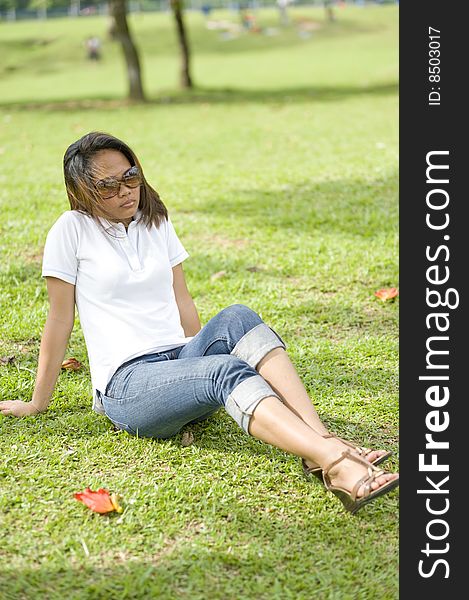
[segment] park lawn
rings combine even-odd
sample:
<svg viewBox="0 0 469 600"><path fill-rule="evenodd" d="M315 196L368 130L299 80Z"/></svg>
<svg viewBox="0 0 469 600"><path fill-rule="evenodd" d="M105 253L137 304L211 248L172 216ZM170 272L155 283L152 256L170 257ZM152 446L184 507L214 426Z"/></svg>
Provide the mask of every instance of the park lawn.
<svg viewBox="0 0 469 600"><path fill-rule="evenodd" d="M42 251L48 228L69 205L63 190L61 163L66 146L91 129L105 130L127 140L140 157L147 177L159 191L189 256L183 268L203 323L227 305L240 302L251 307L279 332L318 410L332 431L370 446L394 450L390 468L398 468L398 299L384 304L373 295L379 287L398 287L397 118L397 7L337 8L338 22L328 25L320 9L298 8L292 14L308 16L322 25L310 39L300 39L292 27L277 36L220 41L217 32L206 32L199 14L189 14L197 89L190 93L178 92L173 26L167 14L134 15L132 25L139 31L150 103L128 106L117 49L105 46L103 65L87 65L80 45L87 33L105 32L105 18L0 24L9 69L0 88L0 150L2 161L0 197L0 357L16 357L0 367L0 399L31 399L41 335L48 309L45 281L41 278ZM227 599L276 598L393 599L398 597L398 490L372 503L354 517L344 512L339 501L317 484L303 480L299 459L245 435L223 410L191 428L195 443L185 447L181 434L170 440L139 439L115 430L109 421L91 411L91 388L85 344L77 317L66 355L84 364L82 371L61 373L48 411L40 416L21 419L0 416L0 558L0 597L5 599L192 598ZM74 500L73 492L101 486L122 495L123 513L99 516ZM276 11L258 11L261 22L276 26Z"/></svg>

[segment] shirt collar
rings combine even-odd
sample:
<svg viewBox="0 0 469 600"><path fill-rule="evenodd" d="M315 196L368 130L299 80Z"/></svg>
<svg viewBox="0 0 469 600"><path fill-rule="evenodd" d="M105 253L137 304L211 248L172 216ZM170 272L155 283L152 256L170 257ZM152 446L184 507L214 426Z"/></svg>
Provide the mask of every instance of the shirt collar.
<svg viewBox="0 0 469 600"><path fill-rule="evenodd" d="M116 222L110 221L99 216L96 217L102 225L106 228L114 228L120 230L124 230L125 228L123 222ZM137 211L133 218L133 221L130 222L129 226L131 226L139 220L143 214L141 210L137 208Z"/></svg>

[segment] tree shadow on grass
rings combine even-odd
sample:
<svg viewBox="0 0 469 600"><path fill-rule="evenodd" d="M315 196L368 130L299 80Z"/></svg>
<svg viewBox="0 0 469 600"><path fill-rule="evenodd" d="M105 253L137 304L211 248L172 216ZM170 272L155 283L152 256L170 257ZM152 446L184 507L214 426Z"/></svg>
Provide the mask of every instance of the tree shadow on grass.
<svg viewBox="0 0 469 600"><path fill-rule="evenodd" d="M367 96L389 96L398 94L398 84L395 80L367 85L351 85L323 86L319 85L303 86L288 88L263 89L222 88L197 87L189 92L170 90L163 92L143 103L135 103L125 99L102 95L84 99L30 101L16 102L0 102L0 108L17 111L42 110L48 112L68 112L78 110L101 110L105 111L122 108L128 109L146 107L207 104L220 105L259 103L265 105L275 105L341 101L349 98Z"/></svg>
<svg viewBox="0 0 469 600"><path fill-rule="evenodd" d="M276 228L293 232L322 233L341 233L363 237L367 237L392 231L397 231L398 215L397 176L387 175L367 180L357 179L348 179L318 182L306 181L284 186L279 189L231 189L227 195L229 199L215 199L202 202L189 208L179 208L178 213L202 213L230 222L239 222L241 233L246 226L259 230Z"/></svg>
<svg viewBox="0 0 469 600"><path fill-rule="evenodd" d="M335 356L338 364L349 364L349 360L340 356L341 348L339 342L360 340L360 338L373 336L377 339L386 334L394 334L397 342L398 332L396 311L390 307L387 311L373 295L372 304L365 301L358 302L353 298L348 299L343 296L336 298L334 293L324 294L317 290L313 292L309 291L304 292L305 299L294 304L290 303L284 311L289 320L301 329L294 332L293 340L301 343L301 339L305 334L305 327L310 326L313 330L312 335L319 329L322 333L324 341L328 341L331 345L331 355ZM370 281L370 299L372 295L373 285ZM279 330L280 335L284 337L287 332ZM366 280L362 284L366 285Z"/></svg>
<svg viewBox="0 0 469 600"><path fill-rule="evenodd" d="M187 515L185 524L169 536L157 523L151 524L153 539L143 532L135 532L131 539L117 525L113 530L112 541L106 541L106 548L98 547L94 535L99 526L88 523L88 531L75 527L65 531L54 552L41 544L41 557L30 557L30 567L11 569L6 561L0 573L0 585L6 600L33 598L92 600L112 598L132 599L169 598L214 599L257 598L264 600L275 598L332 597L356 597L358 589L362 598L376 597L376 585L386 583L386 597L396 597L398 583L397 570L398 553L396 497L394 492L373 502L354 517L345 514L336 499L314 484L303 485L304 509L290 508L288 498L275 489L269 491L264 503L237 511L235 523L230 523L230 514L213 500L197 514ZM386 556L380 562L379 575L376 574L376 556ZM269 509L272 504L277 504L277 509ZM280 503L285 509L278 511Z"/></svg>
<svg viewBox="0 0 469 600"><path fill-rule="evenodd" d="M183 223L185 214L206 215L221 222L220 229L237 222L240 235L248 226L257 233L274 229L310 234L331 233L341 233L363 238L398 230L398 182L397 173L370 176L367 180L351 178L314 182L321 174L316 172L311 179L271 188L235 188L227 189L223 199L216 197L196 201L176 209ZM0 270L0 276L7 274L23 281L40 272L41 253L37 253L31 262L18 264L12 262ZM11 218L10 227L15 226L20 231L22 223L17 223ZM262 148L262 140L259 144L259 153L268 152L268 148ZM379 151L374 147L370 147L370 153ZM62 213L70 209L64 204ZM217 234L215 222L212 233ZM48 230L43 230L43 241Z"/></svg>

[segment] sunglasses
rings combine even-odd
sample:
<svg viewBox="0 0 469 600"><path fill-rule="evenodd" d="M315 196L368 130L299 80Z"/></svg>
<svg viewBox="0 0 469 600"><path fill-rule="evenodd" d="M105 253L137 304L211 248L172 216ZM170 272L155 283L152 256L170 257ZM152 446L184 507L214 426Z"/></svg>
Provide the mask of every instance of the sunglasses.
<svg viewBox="0 0 469 600"><path fill-rule="evenodd" d="M121 184L123 184L129 188L135 188L141 185L142 181L142 177L140 171L137 166L133 166L124 173L121 179L110 177L97 181L95 185L98 192L103 199L110 199L119 193Z"/></svg>

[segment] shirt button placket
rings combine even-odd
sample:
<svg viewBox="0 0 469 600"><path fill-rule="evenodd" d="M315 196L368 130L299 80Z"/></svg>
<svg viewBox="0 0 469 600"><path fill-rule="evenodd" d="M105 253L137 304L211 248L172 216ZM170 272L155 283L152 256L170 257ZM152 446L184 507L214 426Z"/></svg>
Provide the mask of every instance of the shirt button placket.
<svg viewBox="0 0 469 600"><path fill-rule="evenodd" d="M129 239L127 234L124 239L121 240L121 244L125 252L132 270L136 271L141 270L142 267L139 259L138 255Z"/></svg>

